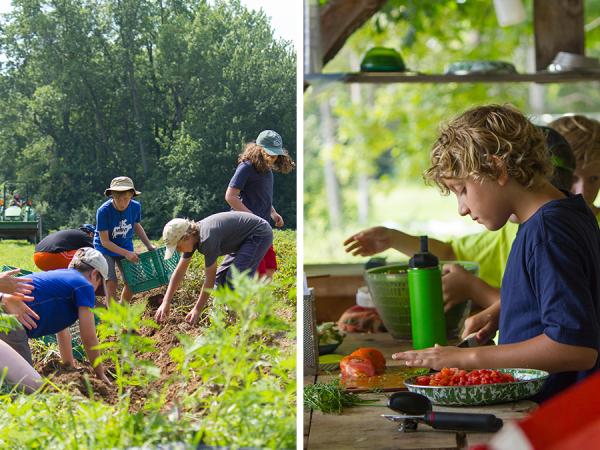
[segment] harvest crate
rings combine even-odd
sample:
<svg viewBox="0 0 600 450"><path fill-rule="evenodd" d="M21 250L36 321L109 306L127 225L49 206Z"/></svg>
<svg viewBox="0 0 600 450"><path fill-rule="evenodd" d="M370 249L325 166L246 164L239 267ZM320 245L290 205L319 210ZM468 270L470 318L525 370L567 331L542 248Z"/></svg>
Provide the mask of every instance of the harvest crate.
<svg viewBox="0 0 600 450"><path fill-rule="evenodd" d="M18 277L28 275L34 272L26 270L25 269L21 269L19 273L16 276ZM16 267L14 267L7 265L2 265L2 270L1 268L0 272L6 272L10 270L16 269Z"/></svg>
<svg viewBox="0 0 600 450"><path fill-rule="evenodd" d="M165 247L161 247L155 250L143 253L139 255L139 263L132 263L126 260L122 260L123 274L126 282L133 293L139 293L168 284L172 274L174 271L180 258L177 252L168 260L164 260Z"/></svg>

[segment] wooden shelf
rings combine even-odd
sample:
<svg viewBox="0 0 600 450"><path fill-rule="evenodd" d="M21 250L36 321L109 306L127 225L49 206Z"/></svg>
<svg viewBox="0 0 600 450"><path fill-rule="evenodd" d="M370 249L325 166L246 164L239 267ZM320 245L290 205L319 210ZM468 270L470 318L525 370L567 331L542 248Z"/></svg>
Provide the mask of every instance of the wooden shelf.
<svg viewBox="0 0 600 450"><path fill-rule="evenodd" d="M479 74L457 75L408 73L400 72L334 73L304 74L305 83L314 84L334 82L349 83L373 83L377 84L392 83L428 83L437 84L460 83L518 83L523 82L546 83L566 83L600 81L600 71L584 73L578 72L565 72L559 73L543 72L527 74Z"/></svg>

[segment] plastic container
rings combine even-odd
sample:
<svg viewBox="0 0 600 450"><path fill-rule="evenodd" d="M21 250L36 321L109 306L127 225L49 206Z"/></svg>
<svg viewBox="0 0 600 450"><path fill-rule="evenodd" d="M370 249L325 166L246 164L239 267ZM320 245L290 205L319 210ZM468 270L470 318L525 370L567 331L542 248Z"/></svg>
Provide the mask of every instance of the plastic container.
<svg viewBox="0 0 600 450"><path fill-rule="evenodd" d="M420 236L420 252L415 254L409 261L408 277L411 320L411 331L414 349L432 348L435 344L446 345L446 330L443 301L441 274L438 258L428 251L428 236Z"/></svg>
<svg viewBox="0 0 600 450"><path fill-rule="evenodd" d="M395 49L382 47L374 47L367 51L361 63L360 68L362 72L402 72L406 70L404 62L400 54Z"/></svg>
<svg viewBox="0 0 600 450"><path fill-rule="evenodd" d="M410 313L410 304L407 272L408 268L408 262L384 266L368 270L365 274L372 300L386 328L395 339L408 341L412 340L412 331ZM471 308L471 302L467 301L452 308L445 314L446 322L446 335L449 339L458 337ZM477 275L480 267L475 262L453 261L441 261L440 266L453 263L459 264L472 274Z"/></svg>
<svg viewBox="0 0 600 450"><path fill-rule="evenodd" d="M20 277L31 274L34 272L26 270L25 269L21 269L19 273L15 276ZM16 269L16 267L14 267L6 265L2 265L2 270L1 268L0 272L5 272Z"/></svg>
<svg viewBox="0 0 600 450"><path fill-rule="evenodd" d="M358 288L356 295L356 305L366 308L375 308L375 305L372 300L367 286L363 286Z"/></svg>
<svg viewBox="0 0 600 450"><path fill-rule="evenodd" d="M167 285L175 269L180 258L179 253L176 252L170 259L164 260L165 247L161 247L155 250L143 253L139 255L140 262L134 264L126 260L122 260L123 274L125 279L132 293L139 293L165 285Z"/></svg>

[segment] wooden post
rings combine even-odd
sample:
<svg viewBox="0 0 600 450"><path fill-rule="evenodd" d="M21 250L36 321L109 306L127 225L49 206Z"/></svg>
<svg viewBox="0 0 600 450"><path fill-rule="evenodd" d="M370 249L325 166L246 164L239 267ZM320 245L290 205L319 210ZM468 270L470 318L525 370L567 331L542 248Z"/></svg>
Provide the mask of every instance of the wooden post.
<svg viewBox="0 0 600 450"><path fill-rule="evenodd" d="M536 60L536 71L544 70L552 61L558 52L563 51L583 55L585 54L584 35L584 19L583 0L534 0L534 25Z"/></svg>
<svg viewBox="0 0 600 450"><path fill-rule="evenodd" d="M387 0L332 0L325 5L321 10L321 21L320 25L323 60L323 65L333 58L342 47L347 39L355 30L359 28L385 4Z"/></svg>

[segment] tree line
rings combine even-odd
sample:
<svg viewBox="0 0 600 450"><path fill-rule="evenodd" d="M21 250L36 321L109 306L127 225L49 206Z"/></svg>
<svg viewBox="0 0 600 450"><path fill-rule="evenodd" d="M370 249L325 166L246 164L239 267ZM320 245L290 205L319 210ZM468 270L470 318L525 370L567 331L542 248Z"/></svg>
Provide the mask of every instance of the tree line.
<svg viewBox="0 0 600 450"><path fill-rule="evenodd" d="M223 198L244 143L253 140L263 128L279 131L292 158L296 160L296 55L290 42L275 38L265 13L246 10L237 0L13 0L13 10L0 19L0 180L29 181L34 205L43 217L45 231L94 221L96 208L104 201L103 192L114 176L129 175L142 193L143 225L152 238L158 238L163 225L174 216L200 219L210 214L229 209ZM289 227L296 227L296 171L286 175L275 174L275 206Z"/></svg>

